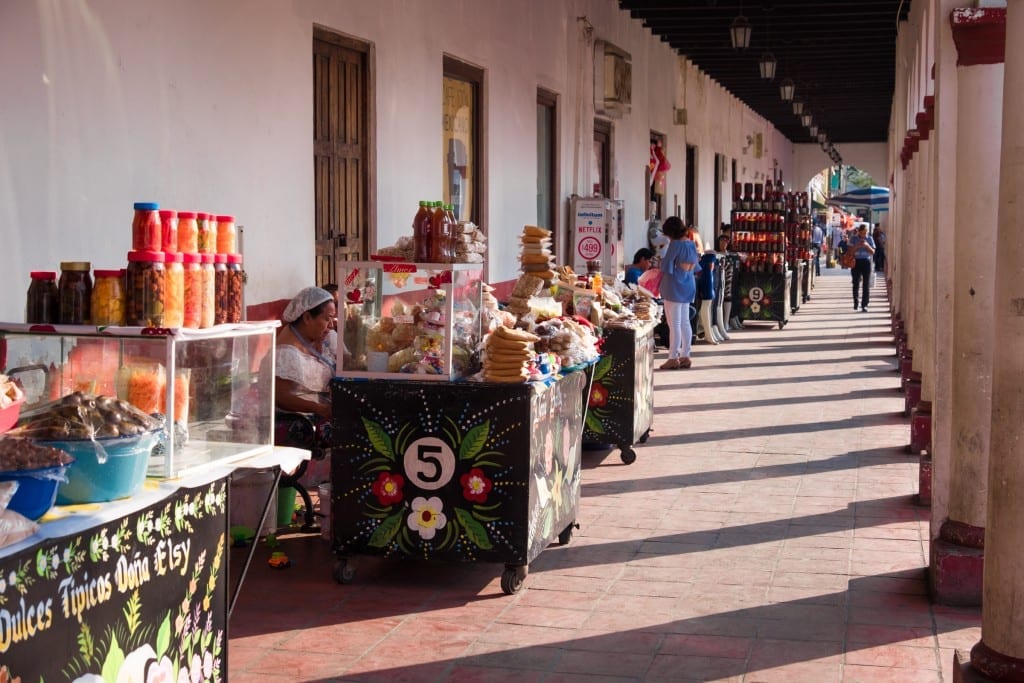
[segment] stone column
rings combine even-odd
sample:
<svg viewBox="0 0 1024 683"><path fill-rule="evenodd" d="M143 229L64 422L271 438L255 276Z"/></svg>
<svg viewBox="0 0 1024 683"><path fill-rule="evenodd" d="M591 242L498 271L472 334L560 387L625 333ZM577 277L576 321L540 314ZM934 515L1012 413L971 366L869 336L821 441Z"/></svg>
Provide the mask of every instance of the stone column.
<svg viewBox="0 0 1024 683"><path fill-rule="evenodd" d="M950 18L957 51L958 126L956 160L956 193L953 286L952 396L949 509L938 538L931 545L931 586L934 599L941 604L980 605L982 597L982 575L989 453L993 338L989 332L993 323L992 303L999 205L998 186L993 180L993 169L998 168L1001 142L1003 63L994 61L972 34L995 29L989 23L979 28L979 17L985 16L974 10L955 10Z"/></svg>

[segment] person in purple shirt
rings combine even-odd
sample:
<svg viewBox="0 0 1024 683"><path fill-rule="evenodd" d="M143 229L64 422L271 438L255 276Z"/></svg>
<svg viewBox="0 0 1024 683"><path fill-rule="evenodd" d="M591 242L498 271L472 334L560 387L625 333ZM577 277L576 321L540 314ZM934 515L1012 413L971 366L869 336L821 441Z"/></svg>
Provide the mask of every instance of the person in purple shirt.
<svg viewBox="0 0 1024 683"><path fill-rule="evenodd" d="M875 252L875 244L868 232L867 224L861 224L854 235L849 240L847 248L855 252L855 264L851 270L853 290L853 309L858 311L858 289L862 289L862 294L860 298L861 311L866 313L869 302L871 273L872 269L872 258Z"/></svg>
<svg viewBox="0 0 1024 683"><path fill-rule="evenodd" d="M660 286L664 310L669 329L669 358L659 369L691 368L690 354L692 333L689 314L690 303L694 301L696 290L694 274L699 271L697 248L693 241L686 239L686 229L679 217L671 216L664 223L661 230L670 240L661 262L662 276Z"/></svg>

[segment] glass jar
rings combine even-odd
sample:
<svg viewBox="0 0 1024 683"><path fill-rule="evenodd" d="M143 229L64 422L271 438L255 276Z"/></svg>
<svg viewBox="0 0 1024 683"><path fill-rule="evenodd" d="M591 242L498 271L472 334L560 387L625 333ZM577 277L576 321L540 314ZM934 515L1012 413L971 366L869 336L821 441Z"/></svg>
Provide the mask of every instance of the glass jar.
<svg viewBox="0 0 1024 683"><path fill-rule="evenodd" d="M202 308L203 274L201 267L201 256L193 252L182 254L183 260L184 289L183 306L183 327L196 329L200 327Z"/></svg>
<svg viewBox="0 0 1024 683"><path fill-rule="evenodd" d="M128 256L128 265L126 277L126 324L130 326L157 327L164 327L164 300L166 285L165 256L161 251L129 251Z"/></svg>
<svg viewBox="0 0 1024 683"><path fill-rule="evenodd" d="M228 215L218 215L216 218L217 222L216 233L216 253L223 254L231 254L236 252L236 229L234 216Z"/></svg>
<svg viewBox="0 0 1024 683"><path fill-rule="evenodd" d="M125 296L122 271L118 270L94 270L94 283L91 298L91 322L97 326L125 326Z"/></svg>
<svg viewBox="0 0 1024 683"><path fill-rule="evenodd" d="M27 292L25 322L31 324L53 324L58 322L59 312L59 303L56 272L50 271L31 271L30 276L30 285Z"/></svg>
<svg viewBox="0 0 1024 683"><path fill-rule="evenodd" d="M132 250L160 250L162 245L162 235L158 204L150 202L135 202L134 207L134 215L132 227Z"/></svg>
<svg viewBox="0 0 1024 683"><path fill-rule="evenodd" d="M228 313L226 323L238 323L242 321L243 290L245 279L245 274L242 268L242 256L238 254L229 254L227 258L228 288L227 305Z"/></svg>
<svg viewBox="0 0 1024 683"><path fill-rule="evenodd" d="M184 253L198 253L198 231L197 216L196 212L188 211L178 211L177 242L177 251Z"/></svg>
<svg viewBox="0 0 1024 683"><path fill-rule="evenodd" d="M58 322L62 324L87 324L91 319L90 311L92 282L90 274L91 266L90 262L60 262L61 273L58 285L58 297L59 305Z"/></svg>
<svg viewBox="0 0 1024 683"><path fill-rule="evenodd" d="M197 249L200 254L213 254L216 250L216 225L215 218L209 214L204 212L198 212L197 217L198 230L197 233Z"/></svg>
<svg viewBox="0 0 1024 683"><path fill-rule="evenodd" d="M202 275L201 280L201 303L199 328L213 327L215 318L215 285L214 254L200 254Z"/></svg>
<svg viewBox="0 0 1024 683"><path fill-rule="evenodd" d="M222 324L227 322L228 272L227 269L227 254L218 253L214 255L215 304L214 309L214 324Z"/></svg>
<svg viewBox="0 0 1024 683"><path fill-rule="evenodd" d="M183 255L179 253L165 253L165 260L166 279L164 295L164 313L163 326L174 328L184 326L184 278Z"/></svg>
<svg viewBox="0 0 1024 683"><path fill-rule="evenodd" d="M161 250L167 253L175 253L179 251L178 246L178 212L173 210L160 210L159 213L161 224Z"/></svg>

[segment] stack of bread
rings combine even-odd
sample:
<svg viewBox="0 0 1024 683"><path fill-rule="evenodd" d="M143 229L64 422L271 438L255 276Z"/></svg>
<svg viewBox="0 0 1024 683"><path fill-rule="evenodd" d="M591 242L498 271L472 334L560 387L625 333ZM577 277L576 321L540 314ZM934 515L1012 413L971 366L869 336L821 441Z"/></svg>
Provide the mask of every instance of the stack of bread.
<svg viewBox="0 0 1024 683"><path fill-rule="evenodd" d="M525 383L530 377L530 364L535 358L533 343L540 340L538 336L522 330L499 326L487 337L484 345L483 378L487 381L510 383Z"/></svg>
<svg viewBox="0 0 1024 683"><path fill-rule="evenodd" d="M455 240L455 262L462 263L483 263L486 251L486 235L473 223L466 220L457 224Z"/></svg>
<svg viewBox="0 0 1024 683"><path fill-rule="evenodd" d="M551 242L551 231L537 226L526 225L521 236L521 251L520 258L522 271L543 279L548 282L554 280L556 276L554 259L550 250Z"/></svg>
<svg viewBox="0 0 1024 683"><path fill-rule="evenodd" d="M392 257L407 261L414 261L414 242L412 236L403 236L398 238L394 245L381 247L377 250L376 255L386 257Z"/></svg>
<svg viewBox="0 0 1024 683"><path fill-rule="evenodd" d="M524 272L517 280L511 292L507 307L508 311L519 318L530 312L530 305L529 300L541 290L545 282L540 273Z"/></svg>

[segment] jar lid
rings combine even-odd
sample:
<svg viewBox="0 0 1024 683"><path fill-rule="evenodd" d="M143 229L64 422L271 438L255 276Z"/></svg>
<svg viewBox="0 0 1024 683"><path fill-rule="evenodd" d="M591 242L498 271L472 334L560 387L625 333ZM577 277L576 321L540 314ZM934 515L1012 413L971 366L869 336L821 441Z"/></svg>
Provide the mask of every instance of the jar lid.
<svg viewBox="0 0 1024 683"><path fill-rule="evenodd" d="M214 255L214 263L219 264L223 264L227 263L227 254L218 253Z"/></svg>
<svg viewBox="0 0 1024 683"><path fill-rule="evenodd" d="M55 280L57 275L55 271L30 271L30 279L43 280Z"/></svg>
<svg viewBox="0 0 1024 683"><path fill-rule="evenodd" d="M91 262L60 262L60 269L63 271L85 271L87 272L91 270Z"/></svg>
<svg viewBox="0 0 1024 683"><path fill-rule="evenodd" d="M227 263L232 264L242 264L242 254L227 254Z"/></svg>
<svg viewBox="0 0 1024 683"><path fill-rule="evenodd" d="M183 263L183 254L179 252L169 252L165 251L164 254L166 262L172 262Z"/></svg>
<svg viewBox="0 0 1024 683"><path fill-rule="evenodd" d="M98 269L93 271L96 278L120 278L122 275L122 271L118 269L104 269L102 270Z"/></svg>
<svg viewBox="0 0 1024 683"><path fill-rule="evenodd" d="M204 253L199 255L203 264L214 264L214 254Z"/></svg>
<svg viewBox="0 0 1024 683"><path fill-rule="evenodd" d="M136 202L133 206L134 210L149 211L154 211L159 209L159 204L152 202Z"/></svg>
<svg viewBox="0 0 1024 683"><path fill-rule="evenodd" d="M180 254L183 258L183 262L189 264L196 264L200 262L200 255L197 253L188 252Z"/></svg>
<svg viewBox="0 0 1024 683"><path fill-rule="evenodd" d="M216 218L218 222L234 222L235 218L233 215L217 215Z"/></svg>
<svg viewBox="0 0 1024 683"><path fill-rule="evenodd" d="M178 212L175 210L159 210L159 214L161 218L173 218L178 216Z"/></svg>
<svg viewBox="0 0 1024 683"><path fill-rule="evenodd" d="M197 213L193 211L179 211L178 214L179 219L184 218L189 219L193 219L197 217Z"/></svg>
<svg viewBox="0 0 1024 683"><path fill-rule="evenodd" d="M163 252L157 251L137 250L128 252L128 262L164 262L165 258Z"/></svg>
<svg viewBox="0 0 1024 683"><path fill-rule="evenodd" d="M210 214L206 212L197 212L196 217L202 220L208 219L210 216Z"/></svg>

